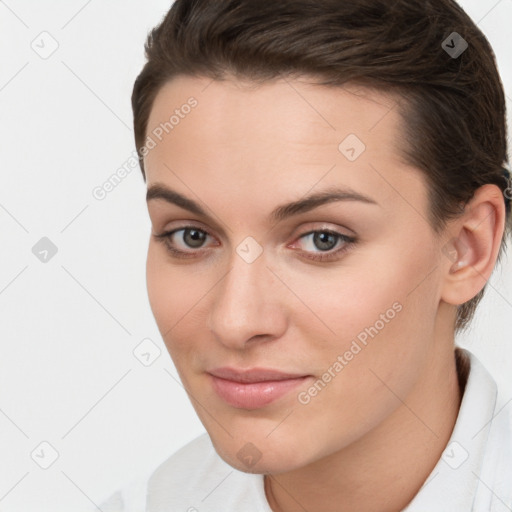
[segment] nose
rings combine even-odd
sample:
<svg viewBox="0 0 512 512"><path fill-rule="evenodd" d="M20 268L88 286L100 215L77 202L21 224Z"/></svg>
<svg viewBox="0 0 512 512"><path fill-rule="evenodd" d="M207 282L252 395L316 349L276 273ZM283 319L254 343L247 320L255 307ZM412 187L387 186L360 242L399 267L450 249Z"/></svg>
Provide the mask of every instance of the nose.
<svg viewBox="0 0 512 512"><path fill-rule="evenodd" d="M250 264L234 252L233 257L230 261L231 265L224 278L217 284L211 297L212 304L208 321L208 327L218 342L233 350L244 350L248 344L257 341L267 341L281 337L285 331L287 321L285 309L280 301L287 289L268 266L263 254Z"/></svg>

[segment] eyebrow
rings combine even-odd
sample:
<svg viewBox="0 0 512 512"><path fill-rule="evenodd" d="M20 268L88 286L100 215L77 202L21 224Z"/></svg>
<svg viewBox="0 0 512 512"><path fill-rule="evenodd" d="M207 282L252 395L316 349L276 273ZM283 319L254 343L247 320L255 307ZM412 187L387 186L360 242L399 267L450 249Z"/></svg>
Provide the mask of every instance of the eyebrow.
<svg viewBox="0 0 512 512"><path fill-rule="evenodd" d="M299 200L278 206L270 214L268 219L272 222L279 222L295 215L307 212L326 204L341 201L355 201L367 204L379 205L376 201L367 196L350 189L343 189L332 187L322 191L311 194ZM205 210L196 202L190 199L160 183L156 183L147 188L146 201L148 202L155 199L160 199L172 204L174 204L194 214L208 218L209 216Z"/></svg>

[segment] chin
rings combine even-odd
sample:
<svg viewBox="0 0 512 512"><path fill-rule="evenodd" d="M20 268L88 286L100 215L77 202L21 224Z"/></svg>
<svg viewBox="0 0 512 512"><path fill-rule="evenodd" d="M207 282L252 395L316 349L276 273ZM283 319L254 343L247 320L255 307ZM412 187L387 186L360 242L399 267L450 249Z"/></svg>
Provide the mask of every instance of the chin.
<svg viewBox="0 0 512 512"><path fill-rule="evenodd" d="M279 474L295 470L308 464L314 457L309 457L300 447L293 444L284 444L280 439L273 440L266 438L266 434L262 434L259 438L253 437L253 442L246 440L240 441L237 437L228 440L226 439L219 443L214 437L210 436L214 447L218 455L228 464L238 470L246 473L261 474Z"/></svg>

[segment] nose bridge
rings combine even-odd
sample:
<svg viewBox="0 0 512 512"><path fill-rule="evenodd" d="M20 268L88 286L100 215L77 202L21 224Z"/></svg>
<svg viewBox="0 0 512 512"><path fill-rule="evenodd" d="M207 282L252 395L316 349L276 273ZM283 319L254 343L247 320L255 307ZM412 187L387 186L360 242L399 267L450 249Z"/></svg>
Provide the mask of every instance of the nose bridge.
<svg viewBox="0 0 512 512"><path fill-rule="evenodd" d="M209 327L218 340L224 344L237 348L242 348L246 341L258 335L276 335L282 324L278 320L279 310L276 306L277 299L276 291L271 288L272 273L267 267L267 260L262 252L250 240L246 240L236 248L230 261L230 267L227 273L216 288L209 318Z"/></svg>

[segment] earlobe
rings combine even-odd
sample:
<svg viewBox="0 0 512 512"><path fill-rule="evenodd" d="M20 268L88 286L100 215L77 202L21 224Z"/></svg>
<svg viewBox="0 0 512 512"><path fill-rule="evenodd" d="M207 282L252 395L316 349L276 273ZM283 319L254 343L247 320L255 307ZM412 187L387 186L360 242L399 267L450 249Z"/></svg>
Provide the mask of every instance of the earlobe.
<svg viewBox="0 0 512 512"><path fill-rule="evenodd" d="M455 305L460 305L472 299L486 284L495 266L505 227L505 204L501 191L497 186L488 184L480 187L466 207L464 215L453 222L454 235L443 249L444 255L450 257L445 260L447 269L441 297L445 302Z"/></svg>

